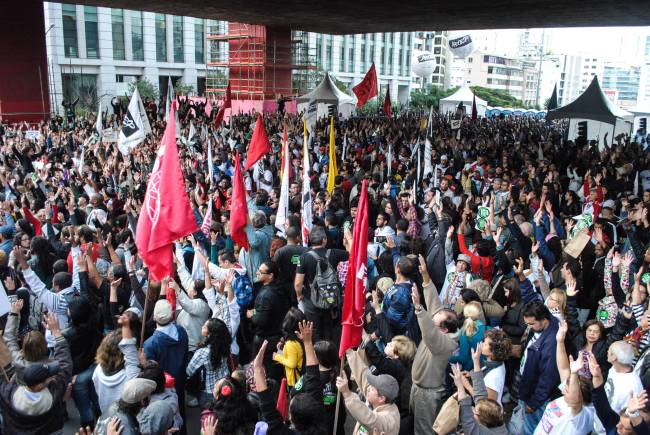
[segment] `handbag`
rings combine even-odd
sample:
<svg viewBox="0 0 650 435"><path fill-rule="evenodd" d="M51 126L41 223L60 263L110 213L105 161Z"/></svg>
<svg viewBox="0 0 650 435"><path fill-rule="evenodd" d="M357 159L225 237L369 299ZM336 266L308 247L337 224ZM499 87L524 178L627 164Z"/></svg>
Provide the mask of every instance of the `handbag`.
<svg viewBox="0 0 650 435"><path fill-rule="evenodd" d="M454 394L445 401L440 410L432 427L434 432L439 435L446 435L455 432L459 424L459 416L460 408L456 393Z"/></svg>

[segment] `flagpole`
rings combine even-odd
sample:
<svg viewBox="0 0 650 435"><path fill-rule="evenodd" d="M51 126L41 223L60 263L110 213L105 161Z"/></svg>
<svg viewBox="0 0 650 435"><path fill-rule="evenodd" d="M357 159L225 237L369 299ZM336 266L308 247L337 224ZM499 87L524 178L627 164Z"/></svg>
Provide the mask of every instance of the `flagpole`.
<svg viewBox="0 0 650 435"><path fill-rule="evenodd" d="M340 390L337 389L337 395L335 412L335 416L332 435L337 435L337 430L339 415L340 404L341 394ZM341 357L339 361L340 365L339 376L340 378L343 374L343 357Z"/></svg>
<svg viewBox="0 0 650 435"><path fill-rule="evenodd" d="M145 298L144 309L141 328L140 337L140 349L144 348L143 347L145 328L145 326L147 318L147 312L149 299L148 296L148 292L145 292Z"/></svg>

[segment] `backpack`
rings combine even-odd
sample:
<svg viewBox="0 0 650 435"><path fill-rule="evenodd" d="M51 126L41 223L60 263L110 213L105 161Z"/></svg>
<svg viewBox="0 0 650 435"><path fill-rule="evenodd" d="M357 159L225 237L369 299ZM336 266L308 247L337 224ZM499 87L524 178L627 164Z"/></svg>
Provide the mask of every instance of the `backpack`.
<svg viewBox="0 0 650 435"><path fill-rule="evenodd" d="M253 287L249 277L245 273L241 274L235 271L234 274L234 278L232 283L232 287L236 297L238 305L243 308L248 308L253 301Z"/></svg>
<svg viewBox="0 0 650 435"><path fill-rule="evenodd" d="M342 289L336 272L328 260L330 250L328 249L324 259L313 251L308 252L317 262L316 269L316 274L311 284L311 299L314 306L320 309L329 309L338 308L340 304L341 294ZM321 265L323 259L326 266L324 270Z"/></svg>

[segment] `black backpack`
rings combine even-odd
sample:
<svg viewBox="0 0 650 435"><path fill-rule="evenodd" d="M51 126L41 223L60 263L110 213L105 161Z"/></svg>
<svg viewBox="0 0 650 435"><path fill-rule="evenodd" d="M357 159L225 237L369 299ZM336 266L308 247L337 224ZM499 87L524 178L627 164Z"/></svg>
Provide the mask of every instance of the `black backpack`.
<svg viewBox="0 0 650 435"><path fill-rule="evenodd" d="M332 309L340 307L342 288L335 270L331 265L328 259L330 251L328 248L325 258L323 258L313 251L308 252L316 261L316 274L311 284L311 299L314 306L320 309ZM321 263L325 263L325 268L321 267Z"/></svg>

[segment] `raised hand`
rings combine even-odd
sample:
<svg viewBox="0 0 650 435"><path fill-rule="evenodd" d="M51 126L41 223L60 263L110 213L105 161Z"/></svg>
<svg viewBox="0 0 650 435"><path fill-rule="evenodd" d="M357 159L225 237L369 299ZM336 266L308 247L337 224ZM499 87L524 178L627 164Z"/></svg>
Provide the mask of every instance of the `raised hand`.
<svg viewBox="0 0 650 435"><path fill-rule="evenodd" d="M593 353L590 352L588 356L589 370L593 377L597 377L602 378L602 372L600 367Z"/></svg>
<svg viewBox="0 0 650 435"><path fill-rule="evenodd" d="M296 335L297 335L299 339L305 343L308 343L312 341L313 329L313 322L308 321L304 320L299 323L298 328L299 326L299 331L296 331Z"/></svg>
<svg viewBox="0 0 650 435"><path fill-rule="evenodd" d="M558 332L556 334L556 340L559 342L564 342L566 335L568 331L568 325L566 321L563 320L559 322Z"/></svg>
<svg viewBox="0 0 650 435"><path fill-rule="evenodd" d="M580 290L576 289L577 284L575 279L571 278L570 280L567 280L566 285L566 293L568 297L572 297L576 296L579 291Z"/></svg>
<svg viewBox="0 0 650 435"><path fill-rule="evenodd" d="M482 351L484 343L482 341L478 343L477 342L476 349L471 349L471 357L474 364L474 368L480 368L480 359L482 355Z"/></svg>
<svg viewBox="0 0 650 435"><path fill-rule="evenodd" d="M648 392L644 389L637 395L634 394L634 392L629 392L630 396L628 402L627 408L627 412L632 413L641 410L645 408L648 401Z"/></svg>
<svg viewBox="0 0 650 435"><path fill-rule="evenodd" d="M412 288L412 292L411 295L414 306L416 310L418 310L422 308L420 301L420 297L417 285L413 284Z"/></svg>
<svg viewBox="0 0 650 435"><path fill-rule="evenodd" d="M12 303L11 308L11 312L15 314L19 314L23 308L24 306L24 300L22 299L17 299L16 301Z"/></svg>
<svg viewBox="0 0 650 435"><path fill-rule="evenodd" d="M573 373L577 374L579 371L583 369L584 365L582 359L583 358L578 357L578 359L574 360L572 355L569 355L569 364L570 372Z"/></svg>
<svg viewBox="0 0 650 435"><path fill-rule="evenodd" d="M634 254L630 251L629 251L623 256L622 263L623 265L627 267L630 267L632 263L633 263L635 259Z"/></svg>

